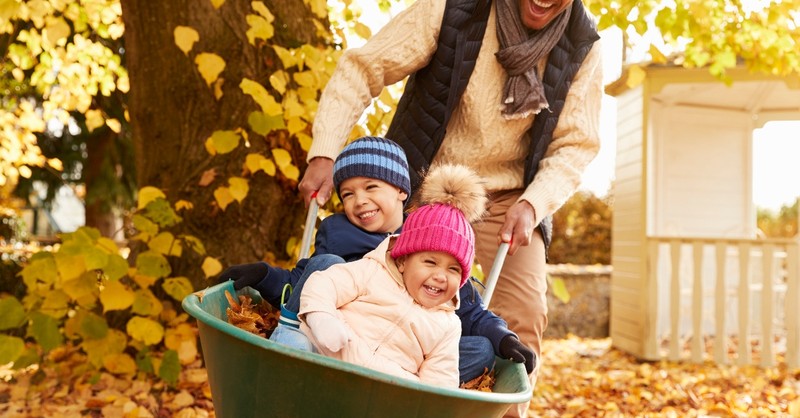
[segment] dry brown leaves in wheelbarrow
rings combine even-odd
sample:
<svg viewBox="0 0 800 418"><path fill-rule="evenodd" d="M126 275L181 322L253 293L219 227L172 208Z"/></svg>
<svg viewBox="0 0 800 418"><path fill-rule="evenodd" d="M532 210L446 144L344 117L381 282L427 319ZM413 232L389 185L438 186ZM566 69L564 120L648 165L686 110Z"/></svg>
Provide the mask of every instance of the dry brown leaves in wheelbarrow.
<svg viewBox="0 0 800 418"><path fill-rule="evenodd" d="M279 313L275 310L265 301L255 304L249 296L245 295L239 295L239 302L226 289L225 294L230 306L226 311L229 323L239 328L268 339L272 332L277 325Z"/></svg>
<svg viewBox="0 0 800 418"><path fill-rule="evenodd" d="M495 383L495 375L494 370L489 371L488 369L485 369L484 373L480 376L467 382L462 383L459 387L463 389L476 390L486 392L492 392L492 389Z"/></svg>

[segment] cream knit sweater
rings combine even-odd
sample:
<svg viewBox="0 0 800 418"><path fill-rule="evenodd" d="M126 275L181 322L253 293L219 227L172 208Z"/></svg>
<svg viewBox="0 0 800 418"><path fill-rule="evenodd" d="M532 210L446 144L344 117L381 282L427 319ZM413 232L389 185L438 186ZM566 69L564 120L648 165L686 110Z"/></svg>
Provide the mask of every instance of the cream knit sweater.
<svg viewBox="0 0 800 418"><path fill-rule="evenodd" d="M493 6L474 71L447 127L447 133L434 161L468 165L485 179L487 191L525 189L520 199L533 204L537 223L557 210L579 186L583 170L599 151L600 142L598 133L602 87L601 45L596 41L577 73L568 94L551 142L531 184L523 185L523 173L528 145L523 139L535 116L513 120L505 120L499 111L506 74L493 55L499 48L497 36L495 10ZM363 47L347 50L337 64L337 68L322 94L313 128L313 142L307 158L324 157L335 159L352 129L373 97L378 96L384 87L396 83L426 65L435 51L446 0L417 0L374 35ZM541 75L545 64L544 60L539 65Z"/></svg>

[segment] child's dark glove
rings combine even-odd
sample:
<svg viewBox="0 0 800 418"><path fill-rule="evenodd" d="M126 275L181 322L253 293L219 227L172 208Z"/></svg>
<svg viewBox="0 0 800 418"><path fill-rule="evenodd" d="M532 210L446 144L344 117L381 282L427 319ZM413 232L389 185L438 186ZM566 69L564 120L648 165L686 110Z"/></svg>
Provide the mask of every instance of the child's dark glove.
<svg viewBox="0 0 800 418"><path fill-rule="evenodd" d="M234 281L234 289L239 290L248 286L252 287L254 286L266 277L269 271L267 263L261 262L256 263L234 265L224 270L219 276L218 283L221 283L230 279Z"/></svg>
<svg viewBox="0 0 800 418"><path fill-rule="evenodd" d="M520 342L516 336L512 335L508 335L500 341L499 348L500 357L510 360L517 363L524 363L528 374L531 374L536 364L536 357L534 352L529 348Z"/></svg>

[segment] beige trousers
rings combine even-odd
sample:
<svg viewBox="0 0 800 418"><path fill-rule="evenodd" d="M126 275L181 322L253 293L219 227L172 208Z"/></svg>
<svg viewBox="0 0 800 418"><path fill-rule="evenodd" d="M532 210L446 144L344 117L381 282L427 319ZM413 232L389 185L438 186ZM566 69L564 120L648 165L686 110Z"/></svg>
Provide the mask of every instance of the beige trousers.
<svg viewBox="0 0 800 418"><path fill-rule="evenodd" d="M510 329L518 335L521 341L528 346L537 354L537 366L530 376L531 386L535 387L537 374L542 362L540 352L542 335L547 325L547 307L546 294L547 288L545 255L544 244L541 233L537 227L530 245L520 247L515 254L506 257L488 308L506 321ZM497 254L499 230L503 225L508 208L516 203L523 190L513 190L494 193L490 196L490 202L487 215L473 225L476 235L476 256L484 272L488 275ZM530 402L514 405L506 412L506 417L526 417Z"/></svg>

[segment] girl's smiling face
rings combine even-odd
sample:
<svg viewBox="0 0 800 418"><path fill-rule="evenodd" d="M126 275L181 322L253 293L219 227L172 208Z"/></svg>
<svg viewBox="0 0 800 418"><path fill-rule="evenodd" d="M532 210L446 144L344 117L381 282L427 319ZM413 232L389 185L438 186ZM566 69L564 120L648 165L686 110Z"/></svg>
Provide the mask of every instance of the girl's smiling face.
<svg viewBox="0 0 800 418"><path fill-rule="evenodd" d="M436 251L422 251L399 257L396 261L398 269L402 274L405 286L409 294L421 305L426 308L431 308L445 303L453 298L459 289L462 276L462 267L455 257L448 253Z"/></svg>
<svg viewBox="0 0 800 418"><path fill-rule="evenodd" d="M366 177L352 177L345 180L340 184L339 192L344 208L345 215L351 223L369 232L380 233L393 233L403 224L403 218L404 202L409 195L399 188L384 181Z"/></svg>

